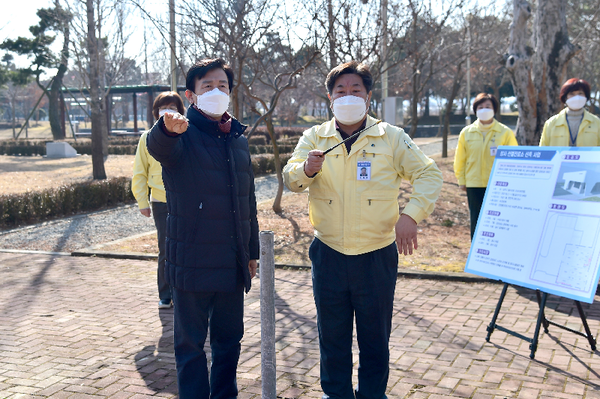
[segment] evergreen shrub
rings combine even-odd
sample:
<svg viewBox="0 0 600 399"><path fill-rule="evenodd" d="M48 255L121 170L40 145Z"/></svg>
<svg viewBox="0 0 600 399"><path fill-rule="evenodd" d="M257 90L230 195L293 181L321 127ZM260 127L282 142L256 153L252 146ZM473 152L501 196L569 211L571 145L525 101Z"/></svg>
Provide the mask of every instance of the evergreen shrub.
<svg viewBox="0 0 600 399"><path fill-rule="evenodd" d="M0 195L0 228L10 228L25 224L30 224L54 218L67 216L81 212L88 212L123 204L135 202L131 189L131 179L127 177L120 177L104 180L99 180L62 186L57 188L40 191L33 191L20 194Z"/></svg>

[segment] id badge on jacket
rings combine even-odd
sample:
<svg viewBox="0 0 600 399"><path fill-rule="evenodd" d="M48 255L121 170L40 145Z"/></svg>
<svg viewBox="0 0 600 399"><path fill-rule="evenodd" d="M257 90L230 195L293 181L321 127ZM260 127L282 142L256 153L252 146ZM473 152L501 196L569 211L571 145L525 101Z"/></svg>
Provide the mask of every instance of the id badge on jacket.
<svg viewBox="0 0 600 399"><path fill-rule="evenodd" d="M369 161L364 160L362 161L358 161L357 164L357 180L371 180L371 162Z"/></svg>

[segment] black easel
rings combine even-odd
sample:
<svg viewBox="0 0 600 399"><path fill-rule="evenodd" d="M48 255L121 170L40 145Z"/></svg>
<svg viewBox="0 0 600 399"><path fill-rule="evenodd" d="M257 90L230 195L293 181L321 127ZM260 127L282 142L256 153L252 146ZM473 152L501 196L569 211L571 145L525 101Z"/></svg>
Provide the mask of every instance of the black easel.
<svg viewBox="0 0 600 399"><path fill-rule="evenodd" d="M596 351L596 342L589 328L586 317L584 313L580 302L575 300L576 305L586 333L583 333L555 323L547 319L544 311L548 294L536 289L536 294L539 307L539 313L533 338L530 338L496 324L499 313L509 285L508 283L504 283L504 286L494 313L492 320L487 328L487 333L486 341L489 342L492 332L496 329L526 341L530 343L529 347L531 351L530 358L534 359L538 344L539 336L539 332L542 325L544 326L544 330L547 334L549 325L553 325L576 334L587 338L592 350Z"/></svg>

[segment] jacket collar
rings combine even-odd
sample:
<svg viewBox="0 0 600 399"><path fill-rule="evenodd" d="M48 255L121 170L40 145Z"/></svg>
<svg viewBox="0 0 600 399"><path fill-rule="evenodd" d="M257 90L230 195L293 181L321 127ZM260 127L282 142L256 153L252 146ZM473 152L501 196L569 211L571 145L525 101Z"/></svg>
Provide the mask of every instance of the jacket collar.
<svg viewBox="0 0 600 399"><path fill-rule="evenodd" d="M194 107L190 105L188 108L186 116L192 125L193 125L198 129L203 132L210 133L210 134L219 135L223 134L218 128L218 122L210 119L203 115ZM230 134L235 138L237 138L243 134L247 127L247 126L242 124L236 119L232 117L232 121Z"/></svg>
<svg viewBox="0 0 600 399"><path fill-rule="evenodd" d="M568 108L565 107L558 115L557 119L556 126L558 126L562 125L567 126L567 112ZM584 110L582 122L583 125L584 121L588 121L589 123L593 123L593 118L591 113L585 109Z"/></svg>
<svg viewBox="0 0 600 399"><path fill-rule="evenodd" d="M499 122L494 118L494 119L488 131L489 132L495 131L497 132L501 131ZM477 119L475 123L478 128L479 128L482 126L481 122L478 120Z"/></svg>
<svg viewBox="0 0 600 399"><path fill-rule="evenodd" d="M330 121L326 122L319 127L316 133L318 135L321 137L332 137L336 135L341 137L336 129L336 122L333 117ZM376 128L372 128L367 130L359 135L359 139L364 136L381 136L386 133L380 123ZM370 126L377 122L377 119L372 118L370 115L367 115L366 122L366 127Z"/></svg>

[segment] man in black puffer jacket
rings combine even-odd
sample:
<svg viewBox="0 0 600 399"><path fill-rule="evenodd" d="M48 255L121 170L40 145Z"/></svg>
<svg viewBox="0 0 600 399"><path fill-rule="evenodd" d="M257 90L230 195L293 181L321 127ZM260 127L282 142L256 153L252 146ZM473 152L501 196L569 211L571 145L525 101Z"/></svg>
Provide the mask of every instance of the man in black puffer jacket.
<svg viewBox="0 0 600 399"><path fill-rule="evenodd" d="M168 206L165 274L167 282L173 287L174 315L174 340L180 399L196 398L209 399L233 398L237 396L236 372L243 332L243 294L250 289L251 281L255 274L259 255L258 230L254 180L247 141L243 134L246 127L228 114L229 93L233 85L233 70L221 59L204 59L191 66L186 79L186 97L192 105L188 108L187 119L178 113L166 114L158 120L148 135L147 146L150 154L162 164ZM206 354L203 349L209 326L212 364L209 382Z"/></svg>

